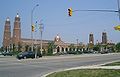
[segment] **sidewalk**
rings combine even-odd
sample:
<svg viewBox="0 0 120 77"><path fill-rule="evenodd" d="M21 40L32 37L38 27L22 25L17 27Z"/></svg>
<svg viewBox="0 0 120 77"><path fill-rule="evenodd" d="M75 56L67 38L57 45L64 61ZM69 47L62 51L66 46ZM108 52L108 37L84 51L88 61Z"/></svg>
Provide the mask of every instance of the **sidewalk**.
<svg viewBox="0 0 120 77"><path fill-rule="evenodd" d="M120 69L120 66L100 66L95 65L91 66L84 66L78 67L67 69L65 71L69 70L80 69Z"/></svg>

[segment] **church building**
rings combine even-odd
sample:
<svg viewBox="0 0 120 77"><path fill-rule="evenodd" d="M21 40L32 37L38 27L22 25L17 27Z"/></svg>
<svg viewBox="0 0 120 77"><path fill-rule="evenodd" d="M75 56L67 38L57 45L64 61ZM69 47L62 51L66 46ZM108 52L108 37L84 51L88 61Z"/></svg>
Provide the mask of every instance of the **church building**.
<svg viewBox="0 0 120 77"><path fill-rule="evenodd" d="M32 39L34 40L30 39L22 38L21 35L21 23L19 14L17 12L17 14L14 20L13 34L11 34L11 26L10 22L11 23L9 18L8 16L5 22L4 30L3 41L3 48L7 51L13 51L13 49L14 47L16 51L28 51L32 49L32 42L33 44L33 50L36 51L34 50L40 51L41 40L39 39ZM47 53L48 49L49 43L53 42L55 46L53 53L53 54L61 52L65 53L70 50L70 47L71 43L66 43L62 41L61 37L57 34L57 36L53 39L55 40L42 40L42 46L43 44L42 48L42 52L45 53ZM77 47L77 44L75 44L73 45Z"/></svg>

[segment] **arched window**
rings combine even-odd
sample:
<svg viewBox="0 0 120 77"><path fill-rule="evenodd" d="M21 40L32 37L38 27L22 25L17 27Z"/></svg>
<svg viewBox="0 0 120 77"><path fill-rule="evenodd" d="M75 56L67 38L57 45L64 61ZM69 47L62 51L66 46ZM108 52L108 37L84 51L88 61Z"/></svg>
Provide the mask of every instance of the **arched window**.
<svg viewBox="0 0 120 77"><path fill-rule="evenodd" d="M57 52L60 52L60 48L58 46L57 48Z"/></svg>
<svg viewBox="0 0 120 77"><path fill-rule="evenodd" d="M72 48L70 48L69 51L72 51Z"/></svg>
<svg viewBox="0 0 120 77"><path fill-rule="evenodd" d="M62 46L62 51L64 51L64 48Z"/></svg>
<svg viewBox="0 0 120 77"><path fill-rule="evenodd" d="M68 48L66 48L65 51L68 51Z"/></svg>

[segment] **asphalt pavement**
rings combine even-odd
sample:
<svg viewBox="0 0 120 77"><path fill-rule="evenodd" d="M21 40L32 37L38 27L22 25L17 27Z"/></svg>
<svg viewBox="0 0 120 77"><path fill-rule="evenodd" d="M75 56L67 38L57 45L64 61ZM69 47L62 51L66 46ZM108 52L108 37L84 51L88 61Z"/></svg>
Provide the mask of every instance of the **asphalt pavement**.
<svg viewBox="0 0 120 77"><path fill-rule="evenodd" d="M50 56L44 57L37 59L31 59L17 60L14 56L10 57L6 57L2 56L2 58L0 55L0 77L41 77L41 76L50 72L58 70L62 70L70 68L78 67L83 66L89 66L101 64L108 62L119 60L120 60L120 54L88 54L86 55L70 55L54 56Z"/></svg>

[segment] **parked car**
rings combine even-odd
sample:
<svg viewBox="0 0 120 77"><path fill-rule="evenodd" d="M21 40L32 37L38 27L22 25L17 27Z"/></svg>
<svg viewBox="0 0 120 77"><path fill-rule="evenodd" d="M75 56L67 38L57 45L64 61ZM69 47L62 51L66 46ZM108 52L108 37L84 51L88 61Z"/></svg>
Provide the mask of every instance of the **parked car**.
<svg viewBox="0 0 120 77"><path fill-rule="evenodd" d="M2 55L7 56L12 56L15 55L11 52L2 52Z"/></svg>
<svg viewBox="0 0 120 77"><path fill-rule="evenodd" d="M107 51L102 51L99 53L103 54L107 54L109 52Z"/></svg>
<svg viewBox="0 0 120 77"><path fill-rule="evenodd" d="M2 55L2 52L0 52L0 55Z"/></svg>
<svg viewBox="0 0 120 77"><path fill-rule="evenodd" d="M17 59L22 59L31 58L35 58L35 52L31 51L26 51L28 52L22 52L17 55ZM37 53L37 57L39 57L39 58L43 56L39 53Z"/></svg>

